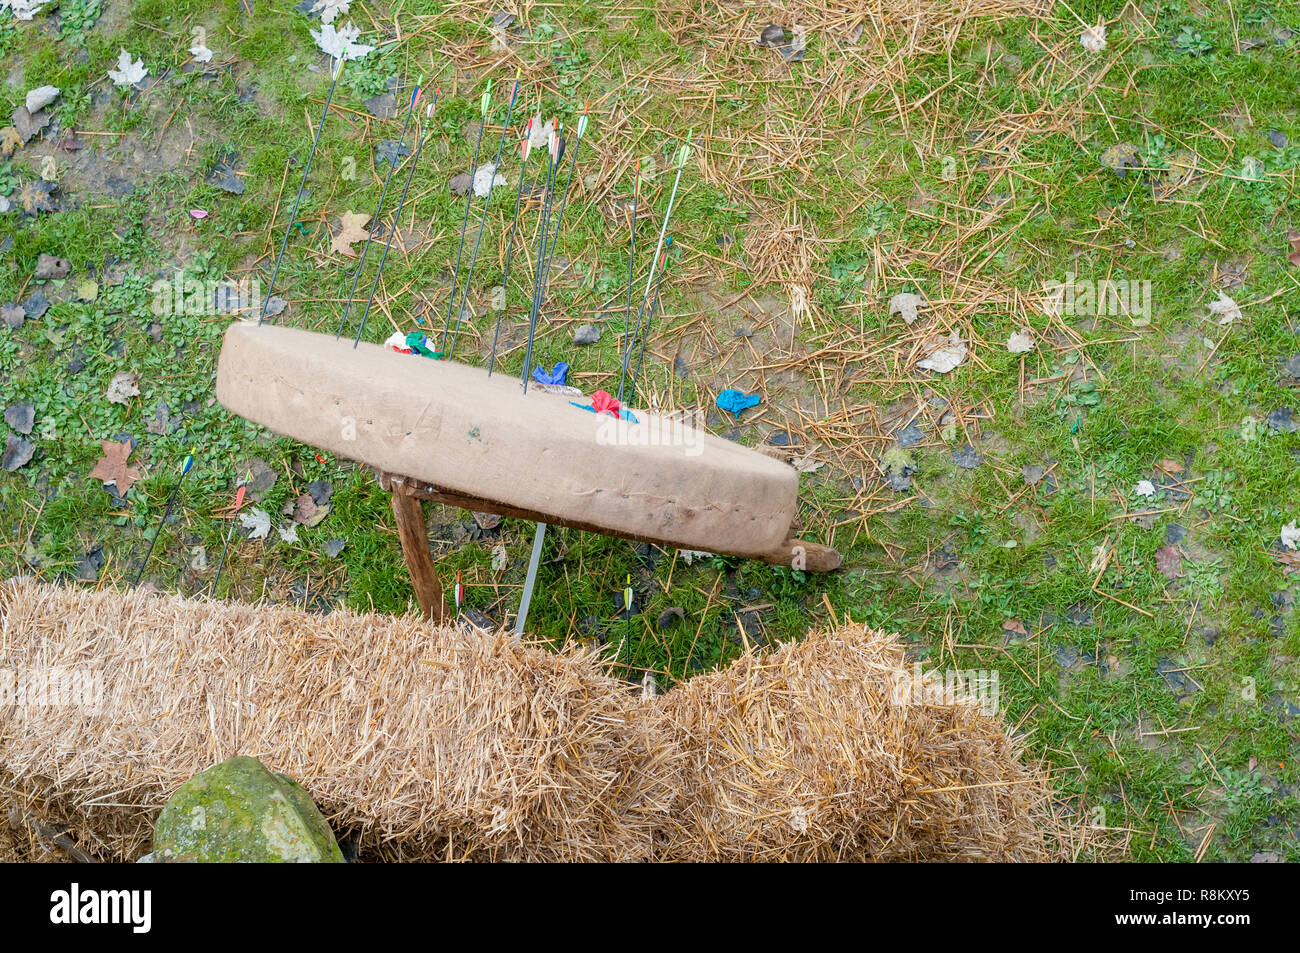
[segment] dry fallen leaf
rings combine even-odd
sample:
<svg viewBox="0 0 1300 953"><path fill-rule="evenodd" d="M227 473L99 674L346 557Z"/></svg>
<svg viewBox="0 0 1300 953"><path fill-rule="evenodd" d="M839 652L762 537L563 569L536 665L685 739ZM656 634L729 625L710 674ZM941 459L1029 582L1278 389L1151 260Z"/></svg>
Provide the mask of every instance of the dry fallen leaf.
<svg viewBox="0 0 1300 953"><path fill-rule="evenodd" d="M1028 331L1021 330L1013 333L1009 338L1006 345L1009 352L1015 354L1027 353L1035 349L1035 344L1034 340Z"/></svg>
<svg viewBox="0 0 1300 953"><path fill-rule="evenodd" d="M113 378L105 394L106 400L126 406L130 403L130 398L141 394L138 387L139 375L129 372L119 372Z"/></svg>
<svg viewBox="0 0 1300 953"><path fill-rule="evenodd" d="M1081 45L1088 51L1094 53L1100 52L1107 47L1106 28L1102 22L1086 29L1080 36Z"/></svg>
<svg viewBox="0 0 1300 953"><path fill-rule="evenodd" d="M906 324L910 325L915 322L918 316L918 309L926 306L926 302L923 296L912 293L900 293L891 298L888 306L890 316L900 313Z"/></svg>
<svg viewBox="0 0 1300 953"><path fill-rule="evenodd" d="M122 87L129 87L142 81L148 75L148 69L144 67L142 59L133 60L131 54L121 48L116 69L110 69L108 75L115 85Z"/></svg>
<svg viewBox="0 0 1300 953"><path fill-rule="evenodd" d="M98 460L88 477L100 479L104 484L114 484L118 497L124 497L133 484L141 478L140 472L126 463L132 452L130 440L119 443L108 441L101 441L103 456Z"/></svg>
<svg viewBox="0 0 1300 953"><path fill-rule="evenodd" d="M350 21L339 30L331 23L324 23L320 31L309 30L319 49L337 60L354 60L363 58L375 49L374 46L357 43L361 30Z"/></svg>
<svg viewBox="0 0 1300 953"><path fill-rule="evenodd" d="M351 247L353 243L363 240L369 236L366 226L370 219L369 214L346 212L340 218L340 231L333 236L330 248L331 252L343 255L347 257L356 257L356 252Z"/></svg>
<svg viewBox="0 0 1300 953"><path fill-rule="evenodd" d="M499 543L492 548L492 567L493 571L501 571L505 569L508 559L506 549L504 545Z"/></svg>
<svg viewBox="0 0 1300 953"><path fill-rule="evenodd" d="M815 472L823 467L824 463L814 459L812 450L803 456L791 459L792 466L800 473L808 473Z"/></svg>
<svg viewBox="0 0 1300 953"><path fill-rule="evenodd" d="M1289 229L1287 238L1292 247L1292 251L1288 254L1288 259L1291 264L1300 268L1300 231L1292 230Z"/></svg>
<svg viewBox="0 0 1300 953"><path fill-rule="evenodd" d="M1295 550L1300 549L1300 530L1297 519L1288 524L1283 526L1280 533L1280 540L1283 546L1289 549Z"/></svg>
<svg viewBox="0 0 1300 953"><path fill-rule="evenodd" d="M961 364L967 358L968 350L962 341L960 332L954 331L946 341L940 337L936 339L926 358L918 362L918 367L924 369L946 374L950 372Z"/></svg>
<svg viewBox="0 0 1300 953"><path fill-rule="evenodd" d="M270 515L261 508L254 507L247 513L239 515L241 525L250 530L249 539L258 539L267 537L271 527Z"/></svg>
<svg viewBox="0 0 1300 953"><path fill-rule="evenodd" d="M1219 300L1209 303L1208 308L1212 315L1219 317L1218 324L1222 326L1230 324L1242 316L1240 309L1236 302L1222 292L1219 292Z"/></svg>
<svg viewBox="0 0 1300 953"><path fill-rule="evenodd" d="M1181 555L1173 545L1167 545L1156 551L1155 558L1157 568L1166 579L1172 580L1183 576L1181 565Z"/></svg>
<svg viewBox="0 0 1300 953"><path fill-rule="evenodd" d="M22 139L15 126L8 126L0 130L0 158L8 158L12 156L16 149L23 145Z"/></svg>

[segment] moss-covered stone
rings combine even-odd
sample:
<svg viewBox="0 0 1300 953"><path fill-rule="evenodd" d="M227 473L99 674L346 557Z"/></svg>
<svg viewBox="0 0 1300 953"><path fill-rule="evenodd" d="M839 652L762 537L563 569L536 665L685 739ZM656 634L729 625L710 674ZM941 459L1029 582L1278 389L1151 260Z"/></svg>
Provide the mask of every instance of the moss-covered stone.
<svg viewBox="0 0 1300 953"><path fill-rule="evenodd" d="M302 786L287 776L270 772L257 758L234 757L196 775L178 789L167 802L155 825L153 855L158 862L343 862L342 854L327 823Z"/></svg>

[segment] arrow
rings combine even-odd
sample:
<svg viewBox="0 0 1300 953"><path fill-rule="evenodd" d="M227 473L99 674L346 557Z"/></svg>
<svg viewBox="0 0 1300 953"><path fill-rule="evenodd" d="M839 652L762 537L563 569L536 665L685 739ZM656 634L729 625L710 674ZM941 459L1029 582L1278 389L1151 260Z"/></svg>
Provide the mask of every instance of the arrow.
<svg viewBox="0 0 1300 953"><path fill-rule="evenodd" d="M527 160L530 153L530 137L534 119L530 117L525 127L521 150L521 163L512 223L508 241L507 254L502 282L502 295L495 324L493 342L489 365L489 377L493 372L500 327L508 293L508 280L517 225Z"/></svg>
<svg viewBox="0 0 1300 953"><path fill-rule="evenodd" d="M671 235L666 240L659 272L655 285L653 301L646 322L645 332L641 339L637 366L630 379L629 384L628 398L629 405L634 399L637 382L642 366L647 341L650 334L650 328L658 308L660 287L664 275L666 271L666 263L673 239Z"/></svg>
<svg viewBox="0 0 1300 953"><path fill-rule="evenodd" d="M164 526L186 476L190 471L194 462L194 456L191 452L183 459L181 474L168 499L161 520L153 538L150 542L146 555L138 571L131 588L138 586L150 559L158 538Z"/></svg>
<svg viewBox="0 0 1300 953"><path fill-rule="evenodd" d="M630 228L630 242L627 302L625 314L625 330L623 338L623 349L630 348L631 321L630 316L634 280L633 276L635 255L635 230L641 177L640 172L641 163L639 158L636 163L636 173L634 187L634 200ZM619 396L621 401L623 390L622 379L620 382Z"/></svg>
<svg viewBox="0 0 1300 953"><path fill-rule="evenodd" d="M244 501L247 487L247 480L251 477L251 473L246 473L245 479L238 480L233 513L232 512L221 556L219 560L214 578L209 591L209 597L214 596L228 550L237 515Z"/></svg>
<svg viewBox="0 0 1300 953"><path fill-rule="evenodd" d="M451 359L468 296L473 273L482 238L496 174L500 164L501 155L519 85L520 70L517 70L514 84L492 169L492 174L480 219L478 231L463 291L462 302L456 313L456 323L451 342L446 351L446 358ZM473 185L471 175L471 193Z"/></svg>
<svg viewBox="0 0 1300 953"><path fill-rule="evenodd" d="M481 119L476 144L474 156L470 171L470 188L466 197L466 205L452 286L449 300L447 317L439 350L445 352L446 338L451 325L452 309L455 303L457 282L460 268L469 215L473 197L473 177L477 169L479 152L481 145L485 123L489 111L491 96L491 79L489 78L480 102Z"/></svg>
<svg viewBox="0 0 1300 953"><path fill-rule="evenodd" d="M567 199L573 180L577 155L584 135L588 125L587 104L585 103L577 128L577 136L571 156L571 163L554 228L551 232L551 241L545 255L545 264L540 285L537 307L539 314L544 303L554 249L566 207ZM564 143L561 139L561 155Z"/></svg>
<svg viewBox="0 0 1300 953"><path fill-rule="evenodd" d="M368 230L366 239L348 296L339 329L336 335L336 340L340 337L345 325L350 307L373 237L373 230ZM381 219L389 184L399 162L390 162L384 181L377 209L372 221L379 222ZM403 143L411 117L421 95L422 80L414 89L398 142Z"/></svg>
<svg viewBox="0 0 1300 953"><path fill-rule="evenodd" d="M556 124L550 143L548 176L544 194L537 260L529 321L529 330L522 373L523 390L526 394L531 370L531 357L535 335L536 324L540 314L540 287L544 262L547 235L557 167L564 150L564 141L560 134L560 127L557 120L553 118L552 122Z"/></svg>
<svg viewBox="0 0 1300 953"><path fill-rule="evenodd" d="M307 179L328 114L334 92L345 62L345 58L340 58L334 72L321 120L314 137L312 147L303 174L281 248L276 260L268 291L264 297L258 324L262 324L265 318L268 305L274 290L281 264L293 226L297 219L298 210Z"/></svg>
<svg viewBox="0 0 1300 953"><path fill-rule="evenodd" d="M417 140L416 150L408 169L408 173L392 224L389 229L381 257L354 344L354 350L357 346L363 333L368 314L377 290L377 286L399 221L422 149L423 143L427 140L428 129L438 97L437 92L433 101L426 109L426 117Z"/></svg>
<svg viewBox="0 0 1300 953"><path fill-rule="evenodd" d="M667 229L675 202L682 172L691 152L690 142L693 135L693 129L688 135L684 144L679 148L676 159L677 171L664 220L660 233L646 287L640 307L633 341L640 335L642 317L647 305L658 268L660 253L663 247ZM631 341L626 350L620 377L619 400L623 400L623 387L631 352Z"/></svg>

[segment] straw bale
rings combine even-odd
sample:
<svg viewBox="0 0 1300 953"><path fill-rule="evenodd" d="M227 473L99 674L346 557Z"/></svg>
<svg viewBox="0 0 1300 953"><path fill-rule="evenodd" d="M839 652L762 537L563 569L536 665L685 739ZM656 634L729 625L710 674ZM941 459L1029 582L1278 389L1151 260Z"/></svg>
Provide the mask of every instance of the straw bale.
<svg viewBox="0 0 1300 953"><path fill-rule="evenodd" d="M1048 783L1022 765L1000 722L967 705L901 704L895 700L894 684L909 685L906 655L895 637L851 626L781 646L767 656L748 654L725 670L694 678L665 696L665 712L680 733L688 761L682 780L683 789L708 793L682 803L665 854L703 860L1048 860L1061 849Z"/></svg>
<svg viewBox="0 0 1300 953"><path fill-rule="evenodd" d="M302 782L335 829L357 839L363 857L475 860L938 859L1046 859L1058 855L1058 824L1044 777L1023 766L999 721L960 707L890 705L889 680L904 660L896 638L851 625L763 655L747 654L723 672L700 676L656 698L604 673L605 659L576 649L558 653L517 643L507 634L431 626L420 619L338 611L322 616L285 608L13 582L0 585L0 675L12 697L0 700L0 794L57 818L83 850L101 859L133 859L148 851L153 821L172 790L199 771L235 754L250 755ZM72 683L81 696L31 695L41 671L65 688L71 673L91 672L92 680ZM28 694L13 696L16 672Z"/></svg>

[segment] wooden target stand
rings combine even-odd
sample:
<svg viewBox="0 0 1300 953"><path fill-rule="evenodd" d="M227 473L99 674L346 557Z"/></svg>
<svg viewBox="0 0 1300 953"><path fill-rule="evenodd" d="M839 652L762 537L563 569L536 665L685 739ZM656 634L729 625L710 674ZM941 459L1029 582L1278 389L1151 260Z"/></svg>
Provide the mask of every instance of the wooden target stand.
<svg viewBox="0 0 1300 953"><path fill-rule="evenodd" d="M609 536L662 545L662 541L630 534L612 533L607 529L573 520L566 520L492 501L441 489L426 482L377 470L379 484L389 493L405 560L423 617L440 624L449 618L444 595L431 554L422 503L432 501L459 508L540 523L559 525ZM788 567L797 559L802 560L804 570L812 572L831 572L841 567L842 557L834 548L808 541L790 538L772 552L761 557L762 561Z"/></svg>

